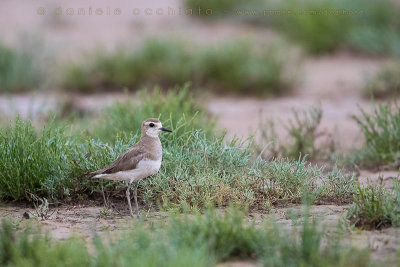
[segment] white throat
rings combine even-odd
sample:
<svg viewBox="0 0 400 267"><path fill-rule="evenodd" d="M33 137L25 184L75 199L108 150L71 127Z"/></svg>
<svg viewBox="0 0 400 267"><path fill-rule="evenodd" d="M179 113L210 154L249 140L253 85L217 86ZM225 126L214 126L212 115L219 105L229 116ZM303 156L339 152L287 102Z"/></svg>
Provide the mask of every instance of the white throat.
<svg viewBox="0 0 400 267"><path fill-rule="evenodd" d="M154 138L158 138L159 131L154 129L149 129L146 131L146 135L147 135Z"/></svg>

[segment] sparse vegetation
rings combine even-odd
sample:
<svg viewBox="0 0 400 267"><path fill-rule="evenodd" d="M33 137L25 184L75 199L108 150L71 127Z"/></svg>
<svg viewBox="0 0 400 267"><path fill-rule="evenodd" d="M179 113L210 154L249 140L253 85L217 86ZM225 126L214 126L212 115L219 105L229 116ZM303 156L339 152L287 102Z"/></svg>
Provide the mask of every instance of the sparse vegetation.
<svg viewBox="0 0 400 267"><path fill-rule="evenodd" d="M34 60L33 55L25 51L19 51L12 49L0 44L0 92L17 92L22 91L31 90L37 87L39 83L40 71L35 64Z"/></svg>
<svg viewBox="0 0 400 267"><path fill-rule="evenodd" d="M249 93L261 95L281 94L289 90L296 78L294 74L296 62L287 62L288 48L282 49L282 43L276 45L256 46L246 42L237 41L211 47L202 47L197 45L175 41L157 40L149 40L140 49L121 48L110 55L100 51L89 56L90 60L86 63L79 64L71 63L65 69L64 85L69 89L86 92L101 90L120 90L124 88L135 90L143 86L150 86L159 85L166 87L191 81L195 87L205 88L222 92ZM289 75L288 68L293 71Z"/></svg>
<svg viewBox="0 0 400 267"><path fill-rule="evenodd" d="M389 165L396 168L400 166L400 110L395 102L394 104L382 104L375 108L371 114L361 109L362 115L353 117L361 129L365 139L365 143L363 148L355 153L350 160L362 166L372 167L382 165Z"/></svg>
<svg viewBox="0 0 400 267"><path fill-rule="evenodd" d="M192 9L196 11L200 8L202 12L199 17L210 19L213 19L230 16L234 15L238 9L248 9L252 8L259 7L264 3L262 0L252 0L244 2L237 0L224 0L220 1L204 0L184 0L185 4L187 8ZM206 12L208 9L208 13Z"/></svg>
<svg viewBox="0 0 400 267"><path fill-rule="evenodd" d="M272 26L303 46L310 53L317 54L329 52L345 47L358 51L374 55L393 55L400 56L400 24L397 18L400 8L389 0L385 0L378 3L370 0L358 0L354 1L336 0L332 1L326 0L306 0L274 1L270 3L254 0L244 4L233 1L214 1L213 3L196 0L185 0L186 5L191 8L202 7L212 8L217 12L212 16L201 16L201 18L210 19L222 16L240 19L244 21L270 27Z"/></svg>
<svg viewBox="0 0 400 267"><path fill-rule="evenodd" d="M249 147L245 147L236 141L224 142L224 137L208 137L202 130L192 130L179 135L173 133L161 139L164 145L163 165L158 175L146 180L139 185L139 198L142 202L150 207L157 203L166 209L198 209L210 204L225 206L230 202L240 205L263 209L265 204L272 203L299 202L304 194L312 194L313 200L322 199L328 196L334 196L339 203L348 202L354 188L354 176L336 171L324 173L323 169L307 163L304 159L294 160L287 160L279 159L268 161L260 159L254 160L252 152ZM118 154L122 147L128 148L124 141L117 140L115 150L103 143L91 141L87 148L92 157L88 160L84 158L80 159L81 166L89 170L100 168L112 161ZM139 136L133 136L128 143L132 144ZM181 121L177 127L184 127L185 122Z"/></svg>
<svg viewBox="0 0 400 267"><path fill-rule="evenodd" d="M301 115L299 110L291 109L295 120L289 120L284 126L290 141L282 142L283 138L279 138L275 130L275 123L271 120L266 124L261 123L260 127L262 130L262 139L261 143L265 145L269 142L263 156L267 158L279 157L280 156L296 159L302 156L307 156L308 159L314 160L318 158L321 159L327 158L329 154L333 153L335 149L335 143L329 135L318 128L320 124L323 113L321 107L317 106L313 106L308 109L303 111ZM323 144L319 144L316 142L323 138L324 140Z"/></svg>
<svg viewBox="0 0 400 267"><path fill-rule="evenodd" d="M396 18L399 8L390 1L382 1L378 3L369 0L349 1L338 0L334 1L323 0L323 1L310 0L304 1L292 0L280 5L280 9L291 10L295 12L301 11L303 13L284 16L276 16L276 26L290 37L303 45L306 49L312 53L320 53L333 51L341 47L348 47L358 51L365 52L371 54L390 54L399 56L400 52L398 44L400 39L399 31L400 25Z"/></svg>
<svg viewBox="0 0 400 267"><path fill-rule="evenodd" d="M385 66L376 74L372 77L367 79L365 86L365 95L368 97L372 96L377 98L390 97L397 97L400 93L400 62L395 61L390 63Z"/></svg>
<svg viewBox="0 0 400 267"><path fill-rule="evenodd" d="M367 0L359 0L357 1L341 1L347 10L362 10L364 14L357 16L351 16L352 21L346 39L346 45L359 51L373 55L392 55L400 58L400 23L396 15L400 12L400 8L397 4L390 0L386 0L378 2Z"/></svg>
<svg viewBox="0 0 400 267"><path fill-rule="evenodd" d="M241 1L236 0L232 1L227 0L223 1L209 1L189 0L185 0L185 4L188 8L195 9L195 10L199 8L205 12L206 9L212 10L212 15L208 16L210 19L219 17L224 16L225 12L230 12L234 11L234 8L240 5ZM202 15L206 17L205 13Z"/></svg>
<svg viewBox="0 0 400 267"><path fill-rule="evenodd" d="M246 220L242 213L229 208L223 217L218 211L209 211L205 214L181 218L174 215L167 224L154 222L150 227L139 223L116 241L105 242L98 236L94 238L94 252L90 254L82 241L78 238L71 238L64 241L54 241L50 238L44 238L36 231L17 233L9 222L3 221L0 233L0 263L5 266L71 266L133 266L210 266L222 261L232 259L251 259L268 266L365 266L372 263L368 250L359 250L351 248L340 242L341 235L330 236L327 242L323 242L323 238L327 235L323 230L319 230L316 222L309 223L309 218L304 217L300 230L284 230L274 223L258 227Z"/></svg>
<svg viewBox="0 0 400 267"><path fill-rule="evenodd" d="M365 187L358 186L356 194L354 196L354 202L348 211L347 216L348 218L355 226L367 229L378 229L393 226L397 227L400 226L400 187L398 183L394 183L394 188L393 192L387 190L381 185L369 185Z"/></svg>
<svg viewBox="0 0 400 267"><path fill-rule="evenodd" d="M275 21L272 23L290 38L298 42L306 48L309 52L318 54L319 53L332 51L338 48L346 39L347 35L346 31L349 27L351 22L351 17L343 15L339 17L332 14L307 14L302 12L316 12L323 10L337 10L340 5L338 1L321 0L323 1L313 0L302 1L298 0L289 0L291 1L286 1L279 5L279 9L284 10L289 10L294 13L290 15L275 16ZM298 14L294 12L301 12Z"/></svg>
<svg viewBox="0 0 400 267"><path fill-rule="evenodd" d="M49 124L41 136L37 134L30 123L17 120L15 127L8 127L2 135L2 165L4 169L1 174L1 190L3 198L23 199L27 189L41 197L56 199L74 195L83 192L92 192L100 189L95 182L80 178L83 173L104 167L139 139L140 133L132 128L130 122L141 122L144 116L151 116L148 112L163 112L162 105L169 106L170 113L164 119L165 126L175 131L161 137L164 148L163 165L158 174L140 184L140 199L142 203L151 206L158 204L167 209L201 208L209 204L218 205L225 205L231 202L244 206L256 207L263 208L265 204L283 201L299 201L305 193L311 193L314 200L340 192L331 190L331 182L332 178L342 187L340 198L352 196L353 176L337 172L324 173L322 168L310 165L304 159L290 160L277 159L268 162L259 157L255 159L250 143L245 147L239 140L224 141L224 136L211 134L214 128L206 118L204 111L198 111L191 104L193 100L191 94L185 90L169 92L165 97L158 91L146 96L142 94L137 104L130 103L118 104L118 109L130 111L117 113L123 123L116 125L109 119L100 122L104 126L102 135L108 142L116 134L115 143L111 145L89 135L83 141L81 136L71 132L72 137L68 137L67 133L57 125Z"/></svg>
<svg viewBox="0 0 400 267"><path fill-rule="evenodd" d="M165 124L174 129L176 135L178 136L188 131L197 130L201 130L210 135L212 131L215 131L214 124L214 120L208 116L203 108L196 103L195 99L195 95L189 88L188 84L180 88L171 89L166 93L159 88L154 88L154 90L142 90L138 91L134 99L128 99L122 102L117 102L104 110L103 115L98 118L92 123L86 126L89 136L95 138L100 138L103 142L113 143L117 135L128 136L135 134L140 134L140 130L137 126L142 124L143 119L156 116ZM183 122L179 120L186 122L182 128L178 128L176 125Z"/></svg>
<svg viewBox="0 0 400 267"><path fill-rule="evenodd" d="M24 121L17 117L14 126L9 126L0 130L0 198L5 199L12 199L19 200L27 197L27 192L47 197L50 196L58 197L68 193L68 188L71 188L72 170L70 164L72 153L72 139L65 134L63 128L57 127L50 122L41 132L37 133L30 121Z"/></svg>

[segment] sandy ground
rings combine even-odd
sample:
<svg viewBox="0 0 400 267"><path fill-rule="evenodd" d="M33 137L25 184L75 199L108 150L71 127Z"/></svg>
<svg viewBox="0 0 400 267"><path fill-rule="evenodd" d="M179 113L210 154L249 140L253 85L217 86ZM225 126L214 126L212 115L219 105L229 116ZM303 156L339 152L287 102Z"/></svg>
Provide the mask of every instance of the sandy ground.
<svg viewBox="0 0 400 267"><path fill-rule="evenodd" d="M131 219L128 215L128 211L121 210L122 216L114 212L109 212L105 215L103 207L97 206L72 206L56 208L50 211L51 216L46 219L42 219L36 218L34 209L30 208L17 207L8 205L0 205L0 216L4 218L8 218L18 225L18 229L23 229L29 225L40 225L44 231L49 233L55 239L62 240L77 234L82 238L90 245L94 235L98 234L106 240L117 240L127 230L134 228L139 223L136 218ZM344 242L360 248L370 248L374 259L393 257L397 251L397 248L400 244L400 228L387 228L382 230L366 231L352 229L348 227L344 218L348 206L321 205L319 206L312 206L310 212L310 217L317 219L328 231L335 231L339 223L345 227L348 233L345 238ZM249 220L255 222L258 227L265 227L265 223L267 219L275 219L278 224L285 228L299 227L296 222L297 218L301 218L301 206L293 206L293 207L274 209L268 214L253 213L249 214ZM167 222L168 218L168 214L161 212L142 212L145 221L152 221ZM26 220L22 217L24 212L29 213L31 218Z"/></svg>

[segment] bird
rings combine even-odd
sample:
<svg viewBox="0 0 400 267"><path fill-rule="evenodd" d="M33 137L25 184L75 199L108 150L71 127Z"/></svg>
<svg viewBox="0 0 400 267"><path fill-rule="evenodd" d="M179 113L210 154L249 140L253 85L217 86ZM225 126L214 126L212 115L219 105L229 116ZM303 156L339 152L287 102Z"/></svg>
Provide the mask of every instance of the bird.
<svg viewBox="0 0 400 267"><path fill-rule="evenodd" d="M89 173L87 177L98 179L96 178L118 181L124 181L127 185L126 196L128 203L131 217L133 217L130 195L130 189L133 182L137 183L136 184L133 192L134 196L137 217L140 218L139 209L137 199L137 190L140 181L157 173L161 167L162 157L162 145L159 136L159 132L172 132L172 131L163 127L161 121L156 118L149 118L144 121L141 126L141 139L124 153L120 155L117 159L108 166L102 169Z"/></svg>

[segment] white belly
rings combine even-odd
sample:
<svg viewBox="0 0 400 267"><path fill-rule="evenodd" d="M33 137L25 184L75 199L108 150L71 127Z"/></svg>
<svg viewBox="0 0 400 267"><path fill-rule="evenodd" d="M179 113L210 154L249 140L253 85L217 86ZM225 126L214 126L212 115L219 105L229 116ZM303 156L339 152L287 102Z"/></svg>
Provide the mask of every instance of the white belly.
<svg viewBox="0 0 400 267"><path fill-rule="evenodd" d="M148 174L148 176L156 174L159 170L161 166L161 159L159 160L155 160L143 159L137 164L136 168L142 171L147 174Z"/></svg>
<svg viewBox="0 0 400 267"><path fill-rule="evenodd" d="M161 164L161 159L159 160L150 160L146 159L141 161L137 164L136 169L125 171L121 171L116 173L108 174L100 174L93 177L96 178L100 178L113 180L118 181L122 181L129 182L138 181L155 174L159 171Z"/></svg>

